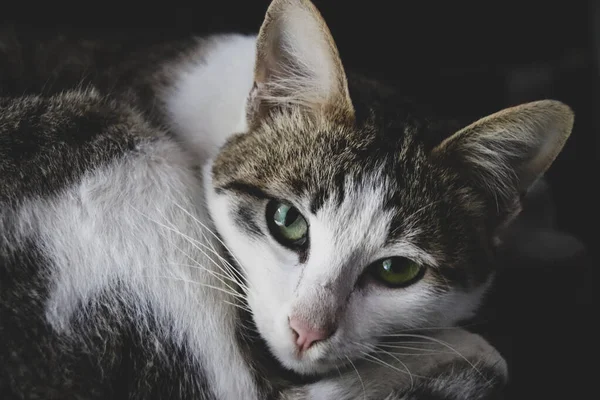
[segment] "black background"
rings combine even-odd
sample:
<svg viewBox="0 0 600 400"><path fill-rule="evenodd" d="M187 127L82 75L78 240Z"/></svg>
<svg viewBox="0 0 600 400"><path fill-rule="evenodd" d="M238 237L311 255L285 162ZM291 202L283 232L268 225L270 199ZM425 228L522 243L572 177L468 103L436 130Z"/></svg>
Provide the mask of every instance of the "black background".
<svg viewBox="0 0 600 400"><path fill-rule="evenodd" d="M554 98L569 104L576 113L575 129L564 150L548 173L557 204L559 226L582 240L588 247L588 254L557 265L519 266L500 273L499 286L487 305L488 324L480 328L509 360L511 371L510 398L586 398L593 382L591 316L592 269L598 264L596 217L598 175L599 81L600 9L594 1L530 2L479 2L471 4L453 2L345 1L314 1L330 27L346 67L395 85L408 95L434 106L443 113L473 120L508 106L535 99ZM258 30L268 4L266 0L196 1L190 4L174 1L140 4L95 2L67 8L56 4L2 13L4 18L38 31L68 31L86 38L114 36L143 41L169 39L196 34L233 31L250 33Z"/></svg>

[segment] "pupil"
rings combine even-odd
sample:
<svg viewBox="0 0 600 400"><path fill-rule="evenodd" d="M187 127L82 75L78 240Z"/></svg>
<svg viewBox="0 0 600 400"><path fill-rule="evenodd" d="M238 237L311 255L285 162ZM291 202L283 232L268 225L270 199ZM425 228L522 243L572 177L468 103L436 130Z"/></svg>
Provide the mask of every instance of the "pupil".
<svg viewBox="0 0 600 400"><path fill-rule="evenodd" d="M294 208L290 208L287 212L285 216L285 219L284 224L286 227L292 224L298 218L299 212Z"/></svg>

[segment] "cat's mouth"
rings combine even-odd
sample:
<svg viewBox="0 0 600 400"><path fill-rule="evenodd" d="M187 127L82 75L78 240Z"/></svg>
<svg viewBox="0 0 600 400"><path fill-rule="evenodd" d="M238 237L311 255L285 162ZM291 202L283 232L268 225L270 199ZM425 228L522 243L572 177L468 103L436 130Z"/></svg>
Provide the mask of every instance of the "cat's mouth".
<svg viewBox="0 0 600 400"><path fill-rule="evenodd" d="M314 343L310 348L306 349L305 349L301 347L296 347L293 351L293 353L295 357L298 361L301 361L307 359L311 360L311 356L310 353L313 352L321 353L325 351L324 350L323 347L327 347L325 343Z"/></svg>
<svg viewBox="0 0 600 400"><path fill-rule="evenodd" d="M322 376L327 373L346 364L346 358L335 354L339 353L334 350L335 345L330 339L312 344L309 348L304 348L296 346L291 346L288 351L286 356L277 356L283 366L297 373L305 376L318 375ZM292 339L296 338L292 334Z"/></svg>

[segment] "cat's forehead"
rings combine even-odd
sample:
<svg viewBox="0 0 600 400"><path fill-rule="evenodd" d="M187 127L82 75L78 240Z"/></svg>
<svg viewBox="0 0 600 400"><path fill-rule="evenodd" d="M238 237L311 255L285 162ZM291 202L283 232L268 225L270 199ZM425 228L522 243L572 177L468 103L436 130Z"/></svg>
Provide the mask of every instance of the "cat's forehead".
<svg viewBox="0 0 600 400"><path fill-rule="evenodd" d="M373 110L371 117L352 123L336 120L325 115L321 118L310 118L300 112L275 113L250 132L239 135L230 140L222 150L214 165L215 182L219 185L231 180L245 180L259 186L269 186L275 190L302 192L321 192L329 187L336 187L345 184L345 176L353 176L355 182L362 182L363 176L392 176L398 168L411 169L423 162L424 155L419 137L419 127L414 124L395 120L378 118ZM396 178L408 177L404 174Z"/></svg>
<svg viewBox="0 0 600 400"><path fill-rule="evenodd" d="M360 175L372 173L384 165L387 173L392 174L399 169L412 170L426 159L427 148L441 141L442 137L452 132L443 128L444 124L432 119L428 111L415 103L408 101L391 88L363 78L353 76L348 83L354 108L354 118L350 121L329 112L315 114L298 107L286 107L285 111L272 113L262 120L247 133L235 137L226 145L215 163L215 182L222 182L237 174L257 181L268 180L271 185L301 189L321 190L320 184L343 181L343 176L351 174ZM410 174L402 173L394 178L399 181L411 178Z"/></svg>
<svg viewBox="0 0 600 400"><path fill-rule="evenodd" d="M467 266L467 248L476 247L477 235L466 222L472 217L464 200L468 190L449 179L446 169L438 166L427 157L428 149L419 137L425 127L412 123L383 123L381 118L368 118L358 124L347 124L325 119L321 121L307 118L299 113L275 115L251 132L238 135L225 145L213 166L213 182L217 191L231 189L260 197L289 201L326 225L331 237L323 243L345 239L351 235L362 238L338 247L350 251L359 251L370 248L390 248L399 244L412 245L410 254L424 260L428 256L434 265L452 266L454 273ZM459 281L466 281L466 276L460 276Z"/></svg>
<svg viewBox="0 0 600 400"><path fill-rule="evenodd" d="M215 183L217 187L234 186L259 189L267 197L291 201L313 214L325 209L331 214L346 215L347 219L359 218L378 210L388 216L390 240L413 229L419 219L427 215L417 211L430 202L433 207L440 193L439 185L432 177L433 172L417 135L417 127L413 124L382 124L374 117L360 123L346 124L326 118L319 120L307 118L300 113L296 114L291 113L272 116L270 120L252 132L241 135L226 145L214 166Z"/></svg>

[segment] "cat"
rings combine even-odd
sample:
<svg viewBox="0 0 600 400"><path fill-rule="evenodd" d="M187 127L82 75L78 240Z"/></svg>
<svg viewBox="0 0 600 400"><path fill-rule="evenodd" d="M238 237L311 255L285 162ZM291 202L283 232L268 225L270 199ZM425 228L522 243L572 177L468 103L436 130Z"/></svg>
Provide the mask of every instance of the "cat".
<svg viewBox="0 0 600 400"><path fill-rule="evenodd" d="M32 47L7 40L1 75L5 95L0 102L0 389L6 398L358 399L484 399L499 395L508 378L505 361L485 339L454 326L475 313L493 279L499 239L519 213L523 194L536 184L562 148L571 131L574 117L569 107L557 101L543 100L502 110L456 131L378 82L346 73L328 28L314 5L308 0L272 0L257 36L219 35L130 52L124 47L69 43L63 39ZM27 63L34 77L13 79Z"/></svg>

